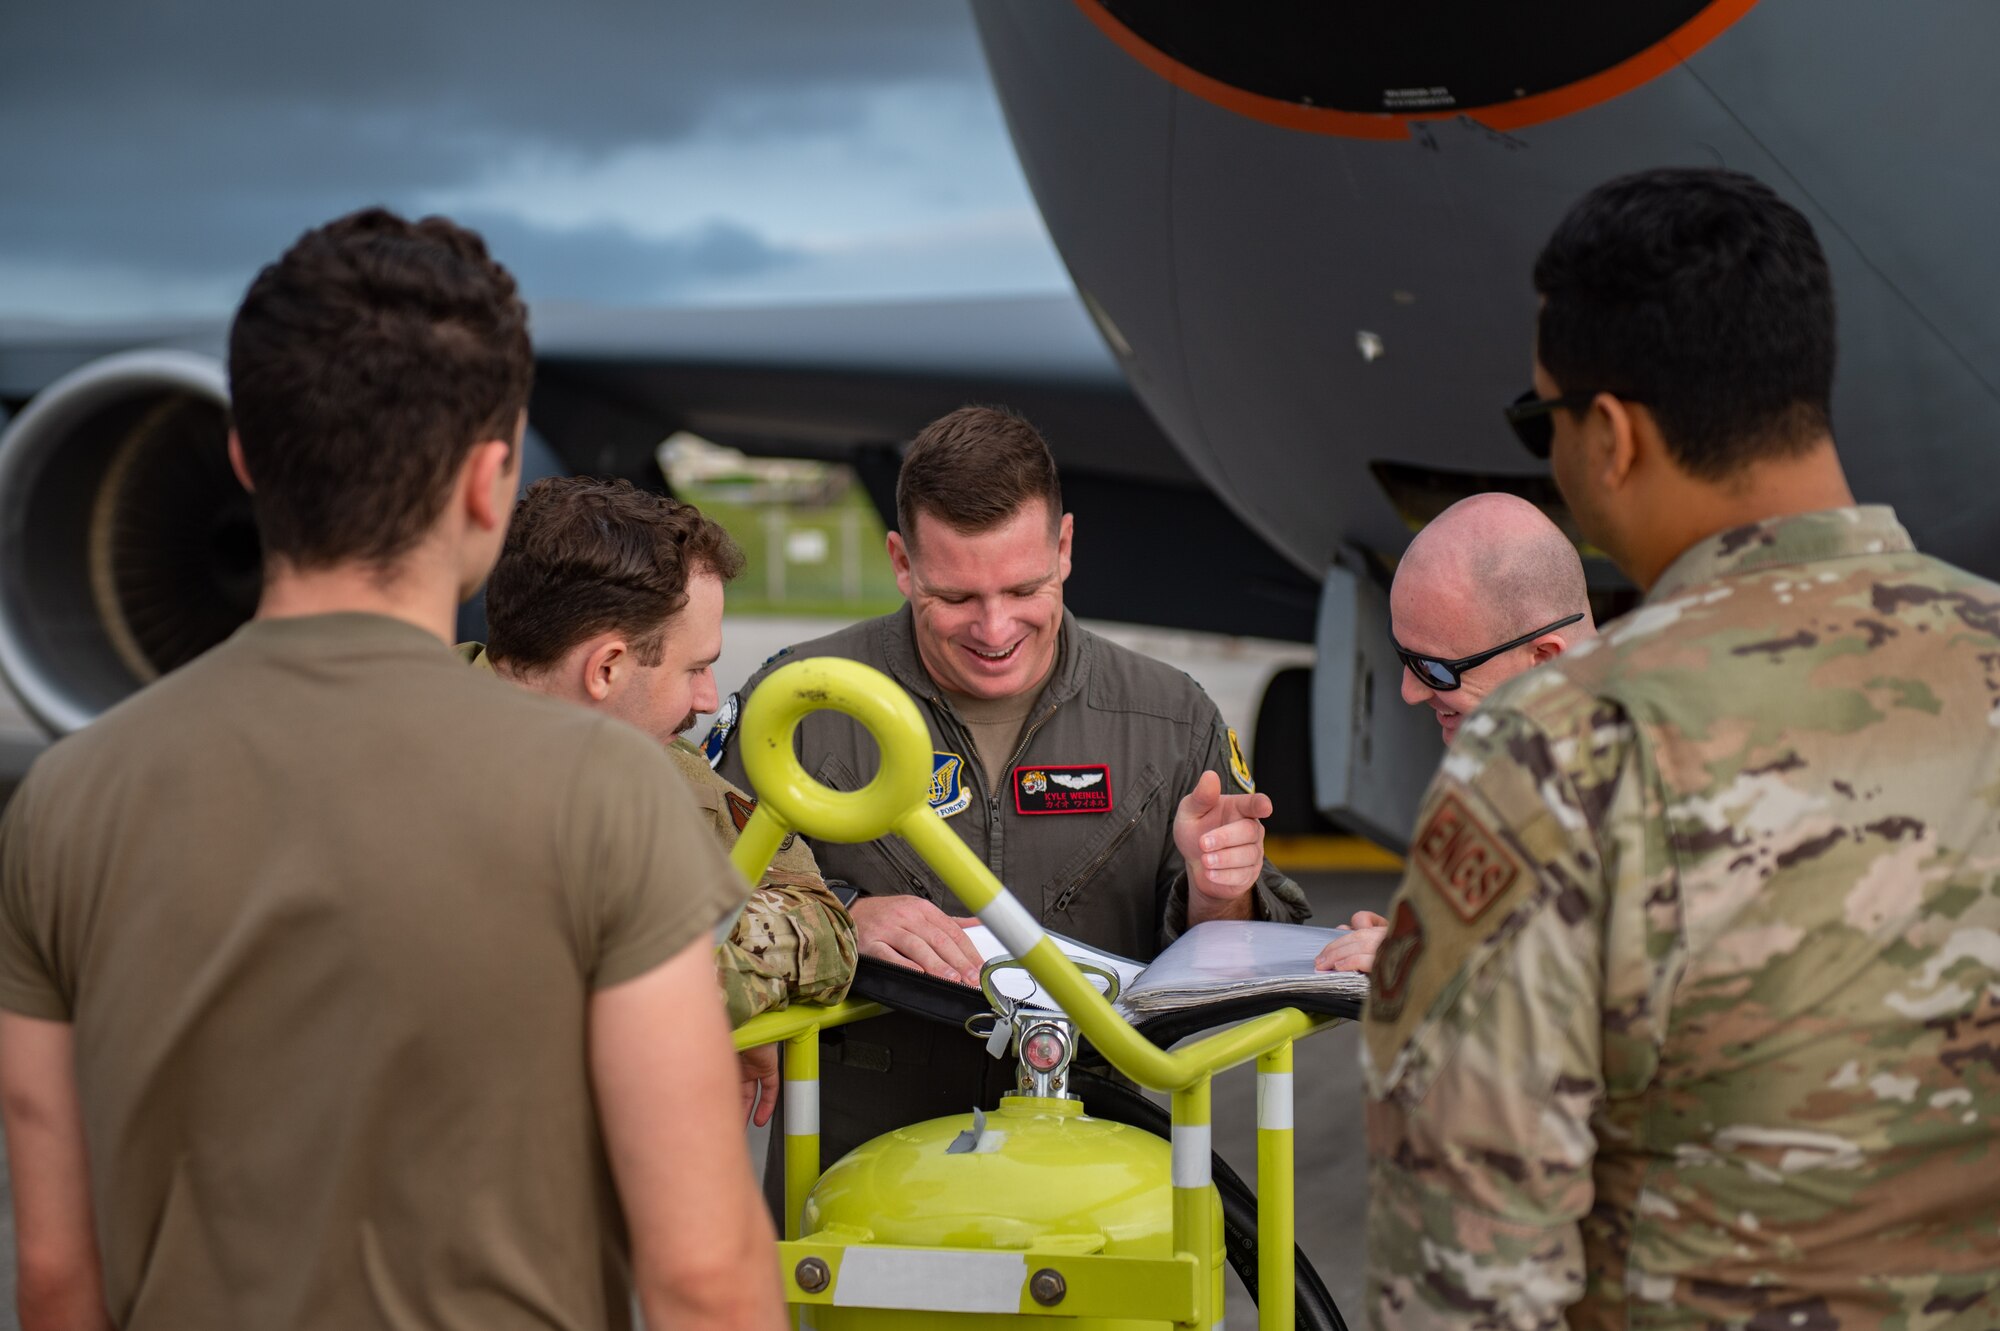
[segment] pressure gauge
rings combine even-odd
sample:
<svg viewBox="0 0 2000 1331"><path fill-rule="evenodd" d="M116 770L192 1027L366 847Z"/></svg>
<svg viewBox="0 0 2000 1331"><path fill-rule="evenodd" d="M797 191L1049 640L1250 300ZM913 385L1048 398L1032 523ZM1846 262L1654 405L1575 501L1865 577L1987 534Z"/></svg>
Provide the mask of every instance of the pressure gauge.
<svg viewBox="0 0 2000 1331"><path fill-rule="evenodd" d="M1032 1027L1022 1040L1020 1056L1030 1069L1044 1076L1050 1075L1062 1067L1068 1057L1068 1045L1060 1032L1050 1025Z"/></svg>

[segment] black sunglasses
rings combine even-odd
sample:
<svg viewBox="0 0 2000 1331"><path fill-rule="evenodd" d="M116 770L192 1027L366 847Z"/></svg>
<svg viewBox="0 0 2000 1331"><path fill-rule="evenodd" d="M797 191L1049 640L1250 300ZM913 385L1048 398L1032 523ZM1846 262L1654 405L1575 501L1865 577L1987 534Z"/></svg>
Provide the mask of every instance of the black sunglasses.
<svg viewBox="0 0 2000 1331"><path fill-rule="evenodd" d="M1416 654L1405 649L1391 637L1392 646L1400 659L1427 687L1437 692L1448 692L1461 687L1463 674L1497 656L1532 641L1542 635L1583 619L1583 613L1579 612L1542 627L1488 650L1463 658L1448 660Z"/></svg>
<svg viewBox="0 0 2000 1331"><path fill-rule="evenodd" d="M1588 406L1599 394L1608 390L1572 393L1552 398L1539 398L1535 389L1531 387L1504 409L1504 416L1523 446L1537 459L1546 460L1551 456L1555 428L1550 414L1557 409L1581 409ZM1622 400L1636 403L1639 399L1620 393L1612 393Z"/></svg>

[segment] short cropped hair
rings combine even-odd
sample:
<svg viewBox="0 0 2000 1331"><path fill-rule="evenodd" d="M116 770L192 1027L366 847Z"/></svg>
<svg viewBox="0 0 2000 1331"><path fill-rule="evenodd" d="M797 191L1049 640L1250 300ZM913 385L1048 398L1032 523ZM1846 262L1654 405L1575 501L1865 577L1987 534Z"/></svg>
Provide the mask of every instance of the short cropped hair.
<svg viewBox="0 0 2000 1331"><path fill-rule="evenodd" d="M744 555L727 532L695 507L618 480L563 476L535 481L518 503L502 551L486 585L489 657L527 674L552 667L577 645L603 632L621 633L642 665L660 665L669 622L687 605L689 579L706 572L728 581L743 571Z"/></svg>
<svg viewBox="0 0 2000 1331"><path fill-rule="evenodd" d="M1047 502L1053 531L1063 512L1060 481L1053 456L1040 433L1019 414L1002 407L968 405L933 421L917 435L902 459L896 490L898 526L905 542L914 545L916 517L927 512L960 533L981 533L1007 521L1028 501L1039 498Z"/></svg>
<svg viewBox="0 0 2000 1331"><path fill-rule="evenodd" d="M439 216L413 221L374 207L310 230L254 279L232 323L228 351L233 420L254 487L253 506L265 553L301 569L355 561L386 565L415 545L439 518L468 450L480 442L512 439L531 387L533 365L525 309L509 272L490 257L480 236Z"/></svg>
<svg viewBox="0 0 2000 1331"><path fill-rule="evenodd" d="M1562 219L1534 265L1534 285L1543 298L1538 324L1538 360L1564 393L1609 391L1650 409L1676 464L1693 476L1716 482L1755 461L1798 454L1828 433L1836 350L1834 298L1827 261L1808 219L1763 183L1739 172L1701 168L1652 170L1612 180L1591 191Z"/></svg>

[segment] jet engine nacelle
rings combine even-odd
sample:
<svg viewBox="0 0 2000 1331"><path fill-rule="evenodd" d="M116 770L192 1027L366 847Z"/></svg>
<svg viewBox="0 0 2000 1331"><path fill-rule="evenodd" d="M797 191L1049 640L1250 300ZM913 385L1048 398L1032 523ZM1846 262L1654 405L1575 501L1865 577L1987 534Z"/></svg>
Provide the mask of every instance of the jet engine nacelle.
<svg viewBox="0 0 2000 1331"><path fill-rule="evenodd" d="M183 351L143 350L103 358L44 388L0 437L0 668L32 717L57 735L76 730L144 684L219 642L253 614L261 582L261 554L249 501L227 459L227 393L224 366L211 358Z"/></svg>

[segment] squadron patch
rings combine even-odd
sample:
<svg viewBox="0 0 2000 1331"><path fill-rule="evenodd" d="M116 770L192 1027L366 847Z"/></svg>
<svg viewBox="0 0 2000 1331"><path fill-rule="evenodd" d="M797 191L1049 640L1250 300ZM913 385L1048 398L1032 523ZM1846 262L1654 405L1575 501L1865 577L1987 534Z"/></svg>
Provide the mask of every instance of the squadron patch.
<svg viewBox="0 0 2000 1331"><path fill-rule="evenodd" d="M1399 901L1396 906L1390 928L1378 950L1372 970L1372 983L1367 1005L1367 1015L1372 1020L1394 1022L1401 1013L1408 991L1410 978L1425 944L1421 923L1407 901Z"/></svg>
<svg viewBox="0 0 2000 1331"><path fill-rule="evenodd" d="M1110 812L1114 806L1108 765L1101 764L1052 766L1048 765L1021 766L1013 770L1014 801L1017 813L1025 815L1094 813Z"/></svg>
<svg viewBox="0 0 2000 1331"><path fill-rule="evenodd" d="M730 818L739 836L758 807L758 801L733 790L725 790L724 795ZM783 854L790 850L797 838L797 833L788 833L779 845L776 854Z"/></svg>
<svg viewBox="0 0 2000 1331"><path fill-rule="evenodd" d="M725 701L702 743L702 752L712 769L718 767L740 715L740 694L731 694Z"/></svg>
<svg viewBox="0 0 2000 1331"><path fill-rule="evenodd" d="M1236 731L1228 727L1227 736L1231 774L1241 789L1246 793L1256 793L1256 786L1248 764L1244 756Z"/></svg>
<svg viewBox="0 0 2000 1331"><path fill-rule="evenodd" d="M949 818L969 807L972 793L963 784L964 758L957 754L934 751L928 801L929 805L942 818Z"/></svg>
<svg viewBox="0 0 2000 1331"><path fill-rule="evenodd" d="M1507 846L1473 819L1456 795L1446 797L1432 813L1415 838L1411 854L1425 878L1467 924L1474 922L1517 878L1524 867Z"/></svg>

